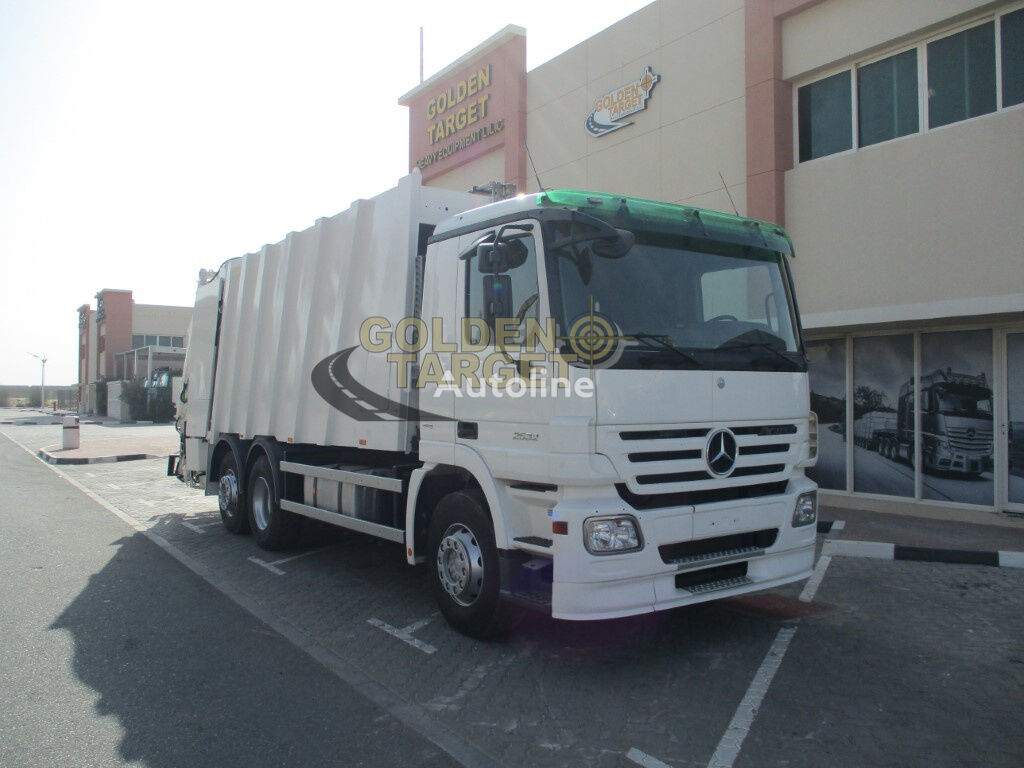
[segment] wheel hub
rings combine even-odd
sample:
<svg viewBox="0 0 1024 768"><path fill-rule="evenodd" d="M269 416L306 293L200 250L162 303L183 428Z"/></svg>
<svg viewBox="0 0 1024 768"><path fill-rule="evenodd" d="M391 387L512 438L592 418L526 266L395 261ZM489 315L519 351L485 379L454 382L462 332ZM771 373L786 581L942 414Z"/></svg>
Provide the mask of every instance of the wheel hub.
<svg viewBox="0 0 1024 768"><path fill-rule="evenodd" d="M238 488L237 479L234 472L230 470L220 477L218 485L218 502L220 511L233 515L237 511L238 497Z"/></svg>
<svg viewBox="0 0 1024 768"><path fill-rule="evenodd" d="M462 524L454 524L447 529L438 547L437 558L437 565L440 582L447 593L460 605L469 606L478 598L482 590L484 572L482 551L472 531Z"/></svg>
<svg viewBox="0 0 1024 768"><path fill-rule="evenodd" d="M270 523L271 515L271 492L266 478L259 476L253 485L252 492L252 506L254 522L260 531L266 530Z"/></svg>

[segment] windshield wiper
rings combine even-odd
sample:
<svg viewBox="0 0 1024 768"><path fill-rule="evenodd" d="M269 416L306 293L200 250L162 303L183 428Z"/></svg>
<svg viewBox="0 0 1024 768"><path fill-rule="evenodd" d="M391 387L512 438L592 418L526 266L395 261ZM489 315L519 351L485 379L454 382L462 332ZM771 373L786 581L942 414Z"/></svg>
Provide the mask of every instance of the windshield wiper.
<svg viewBox="0 0 1024 768"><path fill-rule="evenodd" d="M768 342L758 341L750 341L752 342L729 343L728 342L718 347L719 350L743 349L751 349L753 348L762 349L772 353L775 357L784 362L795 370L800 370L800 364L789 357Z"/></svg>
<svg viewBox="0 0 1024 768"><path fill-rule="evenodd" d="M689 362L694 366L699 368L701 364L699 360L665 340L665 337L648 333L632 333L624 335L629 339L635 339L647 342L655 342L662 348L670 351ZM648 344L648 349L654 349L658 348Z"/></svg>

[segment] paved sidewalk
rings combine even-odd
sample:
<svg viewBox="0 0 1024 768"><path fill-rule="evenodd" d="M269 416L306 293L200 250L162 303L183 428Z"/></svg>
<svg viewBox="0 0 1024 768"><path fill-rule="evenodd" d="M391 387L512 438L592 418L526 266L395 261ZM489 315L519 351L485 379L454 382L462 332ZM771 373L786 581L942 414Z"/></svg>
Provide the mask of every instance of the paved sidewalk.
<svg viewBox="0 0 1024 768"><path fill-rule="evenodd" d="M179 452L179 441L176 434L170 435L151 434L141 435L128 433L110 437L91 437L82 439L80 449L62 449L60 443L39 449L38 455L50 464L77 464L100 463L108 461L125 461L149 458L161 458Z"/></svg>
<svg viewBox="0 0 1024 768"><path fill-rule="evenodd" d="M989 551L1024 551L1024 521L992 514L992 524L943 520L892 513L884 513L822 506L818 517L824 521L844 520L845 524L841 537L845 540L893 543L900 546L956 550Z"/></svg>

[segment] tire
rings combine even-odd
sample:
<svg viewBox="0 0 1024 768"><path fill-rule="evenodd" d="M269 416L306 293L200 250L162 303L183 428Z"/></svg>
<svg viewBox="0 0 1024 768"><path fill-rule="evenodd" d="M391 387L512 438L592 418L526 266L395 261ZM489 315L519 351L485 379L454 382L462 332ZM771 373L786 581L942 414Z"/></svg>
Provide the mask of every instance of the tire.
<svg viewBox="0 0 1024 768"><path fill-rule="evenodd" d="M236 534L246 534L249 530L249 522L247 509L245 503L245 496L238 481L238 471L234 452L229 448L221 458L217 469L218 487L218 504L223 525L230 532Z"/></svg>
<svg viewBox="0 0 1024 768"><path fill-rule="evenodd" d="M493 527L483 495L478 489L456 491L444 496L438 504L430 520L428 536L428 569L434 594L441 612L452 627L464 635L479 638L497 634L507 629L509 612L500 599L500 567Z"/></svg>
<svg viewBox="0 0 1024 768"><path fill-rule="evenodd" d="M249 526L257 543L261 548L272 551L286 549L296 544L301 528L301 521L296 515L281 510L277 474L266 455L259 455L249 474L246 497L248 505L248 516Z"/></svg>

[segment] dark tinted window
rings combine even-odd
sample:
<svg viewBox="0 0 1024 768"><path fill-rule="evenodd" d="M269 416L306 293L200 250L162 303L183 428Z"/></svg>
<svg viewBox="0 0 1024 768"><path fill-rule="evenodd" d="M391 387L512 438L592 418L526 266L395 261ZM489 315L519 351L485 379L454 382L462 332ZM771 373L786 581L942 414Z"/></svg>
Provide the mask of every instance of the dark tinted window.
<svg viewBox="0 0 1024 768"><path fill-rule="evenodd" d="M859 145L865 146L916 132L919 126L918 119L917 50L911 50L858 68L858 97Z"/></svg>
<svg viewBox="0 0 1024 768"><path fill-rule="evenodd" d="M1005 15L1001 19L1002 74L1003 106L1008 106L1024 102L1024 8Z"/></svg>
<svg viewBox="0 0 1024 768"><path fill-rule="evenodd" d="M936 127L995 111L996 107L994 22L990 22L928 44L929 126Z"/></svg>
<svg viewBox="0 0 1024 768"><path fill-rule="evenodd" d="M851 72L846 71L802 87L798 90L799 158L804 161L846 150L852 148Z"/></svg>

